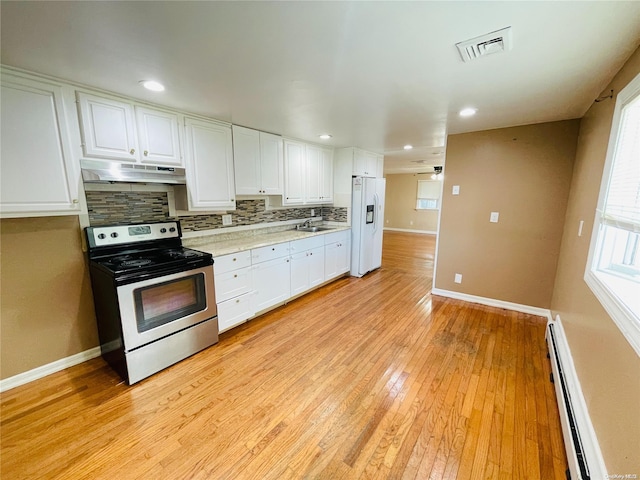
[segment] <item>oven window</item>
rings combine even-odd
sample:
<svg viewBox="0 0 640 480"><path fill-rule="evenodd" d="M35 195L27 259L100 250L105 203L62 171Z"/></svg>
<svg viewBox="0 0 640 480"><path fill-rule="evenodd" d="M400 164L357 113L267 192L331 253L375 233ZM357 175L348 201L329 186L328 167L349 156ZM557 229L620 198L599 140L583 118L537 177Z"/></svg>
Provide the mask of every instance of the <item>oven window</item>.
<svg viewBox="0 0 640 480"><path fill-rule="evenodd" d="M206 309L205 278L203 273L190 276L134 290L134 295L136 307L136 319L138 332L143 332Z"/></svg>

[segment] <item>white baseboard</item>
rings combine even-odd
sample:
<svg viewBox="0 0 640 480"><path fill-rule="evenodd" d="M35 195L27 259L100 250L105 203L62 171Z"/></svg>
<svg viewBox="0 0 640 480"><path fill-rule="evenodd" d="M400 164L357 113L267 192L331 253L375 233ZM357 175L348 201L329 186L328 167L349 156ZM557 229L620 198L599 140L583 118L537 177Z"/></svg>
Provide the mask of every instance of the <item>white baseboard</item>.
<svg viewBox="0 0 640 480"><path fill-rule="evenodd" d="M411 233L426 234L433 235L437 235L437 231L418 230L410 229L392 228L388 227L384 227L383 230L388 231L393 231Z"/></svg>
<svg viewBox="0 0 640 480"><path fill-rule="evenodd" d="M582 457L587 466L590 479L602 479L609 478L596 435L589 414L572 358L572 357L559 314L554 321L549 320L547 330L547 339L554 378L554 385L561 419L564 441L572 479L581 479L585 478L580 471L576 453L576 442L573 437L567 408L571 408L571 415L574 421L574 427L577 432L578 441L582 451ZM570 405L567 407L556 360L553 346L551 342L549 325L553 325L553 334L557 355Z"/></svg>
<svg viewBox="0 0 640 480"><path fill-rule="evenodd" d="M489 306L501 308L545 317L550 320L552 318L550 310L542 308L509 302L490 298L477 296L463 293L440 289L434 287L431 294L475 303Z"/></svg>
<svg viewBox="0 0 640 480"><path fill-rule="evenodd" d="M33 381L64 369L81 363L97 357L101 355L101 351L100 347L96 347L79 353L53 362L5 379L0 380L0 392L2 392Z"/></svg>

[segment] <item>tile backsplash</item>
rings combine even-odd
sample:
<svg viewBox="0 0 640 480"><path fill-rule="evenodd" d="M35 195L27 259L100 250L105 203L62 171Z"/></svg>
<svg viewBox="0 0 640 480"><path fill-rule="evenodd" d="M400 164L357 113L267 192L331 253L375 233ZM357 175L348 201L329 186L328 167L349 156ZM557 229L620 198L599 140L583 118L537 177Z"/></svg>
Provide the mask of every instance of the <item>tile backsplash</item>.
<svg viewBox="0 0 640 480"><path fill-rule="evenodd" d="M116 224L129 224L175 220L169 214L168 198L166 192L136 192L86 191L90 225L94 226ZM273 210L266 210L264 199L256 200L237 200L236 205L236 210L232 212L232 226L248 225L309 218L311 214L311 207L297 207ZM196 215L179 217L183 231L196 231L223 228L221 215ZM322 207L320 211L325 220L337 222L347 222L347 208Z"/></svg>

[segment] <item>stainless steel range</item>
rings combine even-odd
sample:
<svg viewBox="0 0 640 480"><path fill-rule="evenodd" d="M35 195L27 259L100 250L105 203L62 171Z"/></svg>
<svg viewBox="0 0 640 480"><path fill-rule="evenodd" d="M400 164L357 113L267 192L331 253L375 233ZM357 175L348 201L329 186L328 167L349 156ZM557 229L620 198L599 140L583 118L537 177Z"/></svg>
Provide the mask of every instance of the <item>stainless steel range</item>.
<svg viewBox="0 0 640 480"><path fill-rule="evenodd" d="M183 247L179 222L165 222L148 224L86 227L91 278L102 353L103 358L131 385L217 342L219 338L213 274L213 260L210 254Z"/></svg>

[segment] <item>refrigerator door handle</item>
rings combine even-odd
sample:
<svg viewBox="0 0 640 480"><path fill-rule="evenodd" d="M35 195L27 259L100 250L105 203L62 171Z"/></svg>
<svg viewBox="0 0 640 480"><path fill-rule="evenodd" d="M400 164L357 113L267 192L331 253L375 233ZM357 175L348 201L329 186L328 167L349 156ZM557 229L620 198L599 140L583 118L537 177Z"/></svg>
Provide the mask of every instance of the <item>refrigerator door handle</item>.
<svg viewBox="0 0 640 480"><path fill-rule="evenodd" d="M378 208L379 198L377 193L375 193L374 196L374 233L377 232L378 228Z"/></svg>

